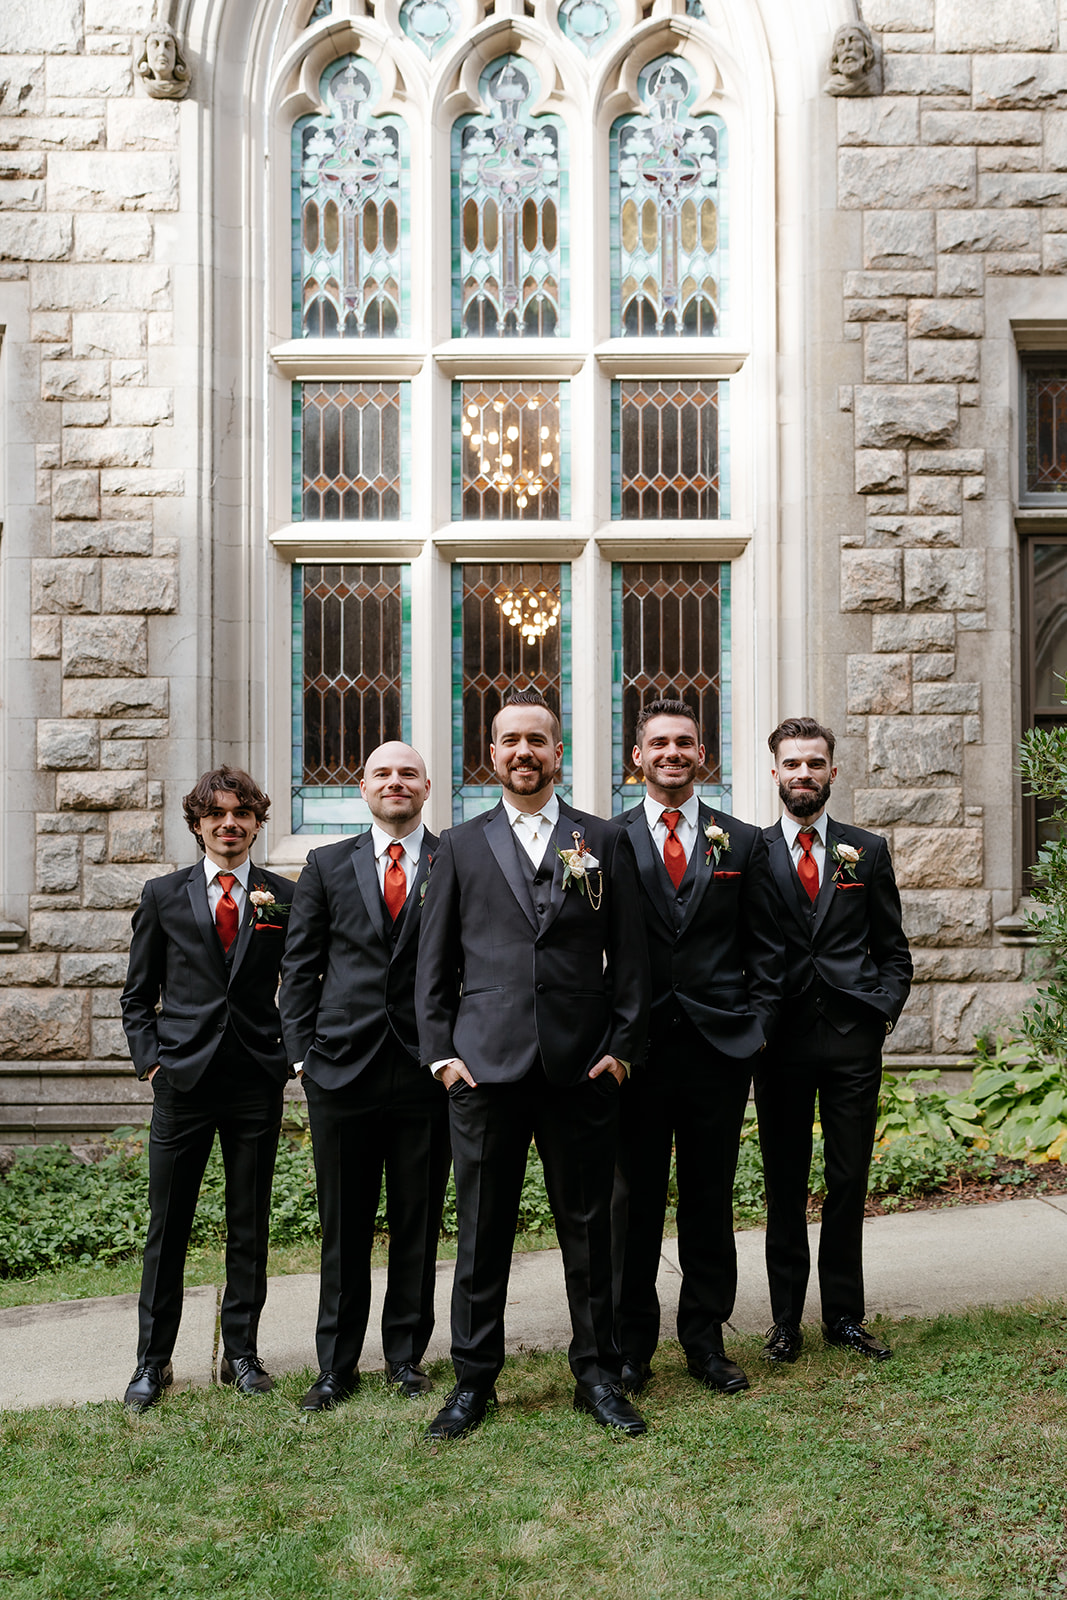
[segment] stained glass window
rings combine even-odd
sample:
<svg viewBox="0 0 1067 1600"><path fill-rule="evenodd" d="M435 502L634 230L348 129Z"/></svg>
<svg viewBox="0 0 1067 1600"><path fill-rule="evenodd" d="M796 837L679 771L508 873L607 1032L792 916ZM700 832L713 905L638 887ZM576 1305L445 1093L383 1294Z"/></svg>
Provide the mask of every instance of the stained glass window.
<svg viewBox="0 0 1067 1600"><path fill-rule="evenodd" d="M613 565L613 795L624 807L636 803L643 795L643 781L632 760L637 718L643 705L656 698L680 699L692 708L698 720L707 761L695 787L703 797L728 810L731 804L732 763L729 564L710 562L654 563L620 563Z"/></svg>
<svg viewBox="0 0 1067 1600"><path fill-rule="evenodd" d="M293 129L293 175L294 337L384 338L407 331L408 171L407 129L400 117L370 115L367 108L381 99L381 84L375 67L361 57L350 56L328 67L319 84L326 111L300 118Z"/></svg>
<svg viewBox="0 0 1067 1600"><path fill-rule="evenodd" d="M489 761L490 725L509 687L530 686L540 689L562 724L565 748L559 793L569 799L571 687L570 638L570 566L552 563L488 564L460 563L453 567L453 816L455 823L489 808L499 799L500 787Z"/></svg>
<svg viewBox="0 0 1067 1600"><path fill-rule="evenodd" d="M707 336L719 333L725 285L727 234L722 180L726 165L726 125L713 114L694 116L690 109L700 89L695 69L679 57L668 56L647 65L638 77L638 89L645 110L619 118L612 126L610 144L612 283L612 333L618 336Z"/></svg>
<svg viewBox="0 0 1067 1600"><path fill-rule="evenodd" d="M410 741L410 603L407 565L309 564L293 567L293 832L350 833L368 825L371 818L357 787L366 757L379 744L394 737Z"/></svg>
<svg viewBox="0 0 1067 1600"><path fill-rule="evenodd" d="M409 385L405 383L308 383L294 385L294 520L321 521L391 521L406 515L405 490L407 455Z"/></svg>
<svg viewBox="0 0 1067 1600"><path fill-rule="evenodd" d="M727 385L689 380L622 380L613 384L613 517L622 519L665 520L717 519L728 515L724 414Z"/></svg>
<svg viewBox="0 0 1067 1600"><path fill-rule="evenodd" d="M404 33L416 43L431 58L438 48L457 33L460 21L459 7L455 0L403 0L400 10L400 23Z"/></svg>
<svg viewBox="0 0 1067 1600"><path fill-rule="evenodd" d="M564 126L558 116L529 114L539 88L532 66L511 54L492 63L478 81L486 111L458 119L452 138L454 255L459 265L453 279L453 333L484 338L516 335L540 337L566 333L566 147Z"/></svg>
<svg viewBox="0 0 1067 1600"><path fill-rule="evenodd" d="M519 380L502 382L473 380L454 384L454 465L453 514L456 519L485 521L506 520L555 520L569 516L568 384L551 381Z"/></svg>
<svg viewBox="0 0 1067 1600"><path fill-rule="evenodd" d="M616 0L564 0L557 12L559 26L564 35L588 57L594 56L618 30L621 18Z"/></svg>
<svg viewBox="0 0 1067 1600"><path fill-rule="evenodd" d="M1067 491L1067 361L1055 365L1034 363L1025 368L1026 412L1025 471L1025 490L1031 494L1062 494Z"/></svg>

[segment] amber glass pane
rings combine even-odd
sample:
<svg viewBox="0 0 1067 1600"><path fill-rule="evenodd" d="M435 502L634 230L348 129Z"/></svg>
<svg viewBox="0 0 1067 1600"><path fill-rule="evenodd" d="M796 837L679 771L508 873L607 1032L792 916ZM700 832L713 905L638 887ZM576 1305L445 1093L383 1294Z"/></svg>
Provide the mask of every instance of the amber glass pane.
<svg viewBox="0 0 1067 1600"><path fill-rule="evenodd" d="M620 463L621 467L620 507L623 518L682 520L715 519L719 516L718 385L693 381L622 381L619 386Z"/></svg>
<svg viewBox="0 0 1067 1600"><path fill-rule="evenodd" d="M1026 376L1026 486L1031 493L1067 492L1067 366L1055 368L1041 367L1028 368Z"/></svg>
<svg viewBox="0 0 1067 1600"><path fill-rule="evenodd" d="M489 784L495 780L489 761L490 727L507 689L515 685L538 687L558 717L560 710L560 565L540 563L489 565L464 563L462 567L463 784ZM517 614L532 619L540 612L544 621L523 633L522 625L509 620Z"/></svg>
<svg viewBox="0 0 1067 1600"><path fill-rule="evenodd" d="M310 785L357 783L367 754L384 740L401 737L402 594L400 566L347 565L305 565L303 569L303 782Z"/></svg>
<svg viewBox="0 0 1067 1600"><path fill-rule="evenodd" d="M464 520L556 520L560 514L560 420L558 383L515 382L500 383L466 382L461 387L462 423L461 491Z"/></svg>
<svg viewBox="0 0 1067 1600"><path fill-rule="evenodd" d="M395 383L346 384L309 382L303 385L302 412L303 444L303 506L305 520L396 520L400 513L400 385Z"/></svg>

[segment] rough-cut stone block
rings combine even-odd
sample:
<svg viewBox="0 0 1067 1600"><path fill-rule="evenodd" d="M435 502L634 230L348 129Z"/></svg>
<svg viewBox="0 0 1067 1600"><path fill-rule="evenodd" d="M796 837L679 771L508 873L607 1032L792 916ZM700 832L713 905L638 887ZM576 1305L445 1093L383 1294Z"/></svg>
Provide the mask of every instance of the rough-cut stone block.
<svg viewBox="0 0 1067 1600"><path fill-rule="evenodd" d="M183 469L121 468L108 468L101 473L101 493L108 496L144 498L162 496L182 496L185 491L185 477Z"/></svg>
<svg viewBox="0 0 1067 1600"><path fill-rule="evenodd" d="M1043 163L1046 170L1060 171L1067 170L1067 113L1052 111L1044 115L1044 140Z"/></svg>
<svg viewBox="0 0 1067 1600"><path fill-rule="evenodd" d="M890 448L918 442L930 444L946 440L954 433L958 420L958 399L956 389L950 385L856 385L854 403L856 447Z"/></svg>
<svg viewBox="0 0 1067 1600"><path fill-rule="evenodd" d="M936 19L936 45L939 50L963 52L1044 51L1055 49L1057 41L1057 0L1011 0L1011 4L1003 4L1001 0L937 0Z"/></svg>
<svg viewBox="0 0 1067 1600"><path fill-rule="evenodd" d="M875 551L865 550L843 551L841 559L841 610L846 611L886 611L898 608L901 596L901 554L896 551Z"/></svg>
<svg viewBox="0 0 1067 1600"><path fill-rule="evenodd" d="M0 54L14 54L40 52L44 54L75 54L81 49L82 10L80 0L48 0L48 5L42 5L39 0L5 0L0 12Z"/></svg>
<svg viewBox="0 0 1067 1600"><path fill-rule="evenodd" d="M91 1041L92 1059L97 1060L129 1060L129 1052L121 1022L115 1019L98 1018L94 1016L91 1022Z"/></svg>
<svg viewBox="0 0 1067 1600"><path fill-rule="evenodd" d="M933 0L864 0L863 14L866 25L877 32L898 34L929 31L933 25L934 7Z"/></svg>
<svg viewBox="0 0 1067 1600"><path fill-rule="evenodd" d="M36 912L30 916L30 942L33 949L62 952L79 951L94 953L103 952L127 955L130 941L130 916L127 912L72 911L68 912Z"/></svg>
<svg viewBox="0 0 1067 1600"><path fill-rule="evenodd" d="M846 323L860 323L902 321L906 319L907 302L903 296L884 299L853 299L845 301L843 307L844 319Z"/></svg>
<svg viewBox="0 0 1067 1600"><path fill-rule="evenodd" d="M1011 982L1023 976L1023 954L1022 949L999 947L992 949L967 949L959 950L917 949L912 953L916 982L981 982L1000 981Z"/></svg>
<svg viewBox="0 0 1067 1600"><path fill-rule="evenodd" d="M88 814L49 813L45 812L37 814L37 831L42 834L75 834L84 836L103 833L107 827L107 818Z"/></svg>
<svg viewBox="0 0 1067 1600"><path fill-rule="evenodd" d="M0 117L0 150L37 150L56 151L100 147L104 133L103 115L87 114L80 116L28 116Z"/></svg>
<svg viewBox="0 0 1067 1600"><path fill-rule="evenodd" d="M179 125L179 108L176 104L145 99L115 98L107 106L107 141L109 149L127 151L150 150L171 150L177 148Z"/></svg>
<svg viewBox="0 0 1067 1600"><path fill-rule="evenodd" d="M109 840L108 853L111 860L119 863L161 861L163 852L162 814L154 811L128 811L113 814L109 820Z"/></svg>
<svg viewBox="0 0 1067 1600"><path fill-rule="evenodd" d="M948 787L959 780L962 769L962 732L958 718L898 715L894 716L872 716L868 722L868 765L871 776L876 784L886 785L898 783L908 787Z"/></svg>
<svg viewBox="0 0 1067 1600"><path fill-rule="evenodd" d="M874 655L849 655L847 662L847 709L850 714L890 714L911 709L911 657L906 654L878 654Z"/></svg>
<svg viewBox="0 0 1067 1600"><path fill-rule="evenodd" d="M880 829L900 824L953 827L962 822L962 790L957 788L925 789L888 788L855 790L853 797L853 812L856 825Z"/></svg>
<svg viewBox="0 0 1067 1600"><path fill-rule="evenodd" d="M1050 108L1067 106L1067 55L1060 53L1047 55L1003 53L975 58L973 65L973 85L975 109Z"/></svg>
<svg viewBox="0 0 1067 1600"><path fill-rule="evenodd" d="M170 273L167 267L154 263L123 264L43 264L34 275L31 286L31 302L36 311L164 311L169 309L171 298Z"/></svg>
<svg viewBox="0 0 1067 1600"><path fill-rule="evenodd" d="M1042 170L1042 157L1040 148L1035 146L1022 148L1010 146L980 148L977 152L977 163L979 174L986 172L1038 172ZM992 115L1005 115L1005 113L993 113Z"/></svg>
<svg viewBox="0 0 1067 1600"><path fill-rule="evenodd" d="M58 963L56 956L45 954L0 955L0 987L19 987L50 986L55 984Z"/></svg>
<svg viewBox="0 0 1067 1600"><path fill-rule="evenodd" d="M2 175L6 169L0 160L0 212L8 214L21 211L40 212L45 208L46 193L44 184L36 180L7 179Z"/></svg>
<svg viewBox="0 0 1067 1600"><path fill-rule="evenodd" d="M38 215L21 212L0 216L0 261L28 262L61 261L69 256L73 243L73 225L70 217L63 215Z"/></svg>
<svg viewBox="0 0 1067 1600"><path fill-rule="evenodd" d="M998 1032L1017 1033L1017 1018L1024 1004L1034 991L1032 985L1009 983L984 983L975 985L955 984L937 987L934 1008L933 1046L940 1051L970 1052L979 1036Z"/></svg>
<svg viewBox="0 0 1067 1600"><path fill-rule="evenodd" d="M949 383L976 382L979 377L979 349L977 341L911 338L908 343L908 379L916 383ZM974 303L956 301L957 305Z"/></svg>
<svg viewBox="0 0 1067 1600"><path fill-rule="evenodd" d="M863 235L864 265L867 269L927 269L934 265L935 245L934 215L930 210L917 211L870 211L865 214Z"/></svg>
<svg viewBox="0 0 1067 1600"><path fill-rule="evenodd" d="M972 210L967 212L941 212L937 219L937 246L940 254L1001 252L1018 253L1033 251L1038 248L1040 239L1040 219L1030 213L1022 212Z"/></svg>
<svg viewBox="0 0 1067 1600"><path fill-rule="evenodd" d="M872 647L878 651L908 651L918 653L954 651L956 642L956 618L952 615L927 614L906 616L900 615L875 617L872 622Z"/></svg>
<svg viewBox="0 0 1067 1600"><path fill-rule="evenodd" d="M126 809L135 810L144 809L146 804L146 781L143 773L126 771L100 771L89 773L62 772L56 778L56 800L61 809L106 811Z"/></svg>
<svg viewBox="0 0 1067 1600"><path fill-rule="evenodd" d="M37 613L97 613L100 608L100 580L99 563L92 560L43 559L32 562L32 608Z"/></svg>
<svg viewBox="0 0 1067 1600"><path fill-rule="evenodd" d="M985 257L986 277L1005 276L1039 276L1042 270L1042 257L1040 253L999 254L991 253ZM961 392L961 404L978 404L977 399L967 401Z"/></svg>
<svg viewBox="0 0 1067 1600"><path fill-rule="evenodd" d="M68 427L64 429L63 442L64 464L69 467L113 468L118 467L142 467L150 464L152 457L152 430L141 428L92 427L88 428Z"/></svg>
<svg viewBox="0 0 1067 1600"><path fill-rule="evenodd" d="M137 740L113 740L101 739L100 764L111 769L142 770L147 768L147 752L145 742Z"/></svg>
<svg viewBox="0 0 1067 1600"><path fill-rule="evenodd" d="M46 92L49 100L67 99L79 102L127 95L131 87L132 76L130 59L113 59L78 55L53 58L46 62Z"/></svg>
<svg viewBox="0 0 1067 1600"><path fill-rule="evenodd" d="M939 96L971 94L971 63L968 57L936 54L906 55L887 53L884 57L884 93Z"/></svg>
<svg viewBox="0 0 1067 1600"><path fill-rule="evenodd" d="M68 401L107 399L110 393L110 376L107 362L103 360L49 360L41 363L41 399Z"/></svg>
<svg viewBox="0 0 1067 1600"><path fill-rule="evenodd" d="M888 548L910 546L959 546L962 539L962 522L960 516L942 515L915 515L896 514L885 516L871 516L867 525L867 544L874 548Z"/></svg>
<svg viewBox="0 0 1067 1600"><path fill-rule="evenodd" d="M1039 144L1043 137L1041 115L1034 112L931 111L924 112L922 120L922 135L924 143L938 145L1016 145Z"/></svg>
<svg viewBox="0 0 1067 1600"><path fill-rule="evenodd" d="M142 354L147 344L146 321L143 314L119 311L99 312L77 312L72 319L72 352L75 357L132 358Z"/></svg>
<svg viewBox="0 0 1067 1600"><path fill-rule="evenodd" d="M932 1024L924 1006L925 992L917 986L912 988L903 1013L898 1019L887 1042L886 1048L897 1055L924 1055L929 1053L932 1047Z"/></svg>
<svg viewBox="0 0 1067 1600"><path fill-rule="evenodd" d="M942 256L937 259L937 293L939 297L952 297L981 295L984 291L984 264L981 258Z"/></svg>
<svg viewBox="0 0 1067 1600"><path fill-rule="evenodd" d="M106 839L99 835L95 834L87 836L83 842L83 860L97 864L106 860Z"/></svg>
<svg viewBox="0 0 1067 1600"><path fill-rule="evenodd" d="M37 725L37 766L43 769L92 769L99 764L100 742L98 729L94 723L82 720L57 720L39 719Z"/></svg>
<svg viewBox="0 0 1067 1600"><path fill-rule="evenodd" d="M916 102L906 99L890 99L883 97L842 97L837 100L838 146L900 146L917 144L919 135L919 114Z"/></svg>
<svg viewBox="0 0 1067 1600"><path fill-rule="evenodd" d="M902 323L874 323L866 326L864 338L864 378L867 383L907 381L907 335Z"/></svg>
<svg viewBox="0 0 1067 1600"><path fill-rule="evenodd" d="M125 983L128 962L124 955L71 954L59 957L60 982L65 986L86 988L117 987ZM34 957L39 960L56 958Z"/></svg>
<svg viewBox="0 0 1067 1600"><path fill-rule="evenodd" d="M908 466L912 474L926 474L933 475L982 473L985 468L985 450L944 449L935 451L912 450L909 454Z"/></svg>
<svg viewBox="0 0 1067 1600"><path fill-rule="evenodd" d="M935 550L915 550L904 551L904 603L906 610L935 609L942 611L972 611L985 604L985 551Z"/></svg>
<svg viewBox="0 0 1067 1600"><path fill-rule="evenodd" d="M59 617L41 616L31 618L31 658L41 660L58 660L61 654L61 625Z"/></svg>
<svg viewBox="0 0 1067 1600"><path fill-rule="evenodd" d="M1067 271L1067 235L1048 235L1043 239L1041 264L1043 272L1051 274L1061 274Z"/></svg>
<svg viewBox="0 0 1067 1600"><path fill-rule="evenodd" d="M0 1058L8 1060L73 1059L86 1057L90 1044L89 996L74 990L0 989Z"/></svg>
<svg viewBox="0 0 1067 1600"><path fill-rule="evenodd" d="M45 835L38 838L36 856L36 889L39 894L63 893L77 890L80 884L81 864L80 840L75 836L53 836Z"/></svg>
<svg viewBox="0 0 1067 1600"><path fill-rule="evenodd" d="M137 676L147 672L147 624L145 620L109 615L90 618L72 617L65 619L63 630L63 671L66 678L92 677Z"/></svg>
<svg viewBox="0 0 1067 1600"><path fill-rule="evenodd" d="M844 274L843 292L846 299L872 299L916 295L932 295L935 279L933 272L920 270L894 270L879 271L849 271Z"/></svg>
<svg viewBox="0 0 1067 1600"><path fill-rule="evenodd" d="M50 159L48 181L50 206L61 211L173 211L178 207L178 167L175 157L160 153L94 151L90 152L58 152Z"/></svg>
<svg viewBox="0 0 1067 1600"><path fill-rule="evenodd" d="M85 0L85 25L88 33L101 32L109 35L115 31L138 34L145 31L158 11L152 0ZM87 42L93 48L97 48L99 41L90 38Z"/></svg>
<svg viewBox="0 0 1067 1600"><path fill-rule="evenodd" d="M65 431L75 428L88 429L100 429L106 426L109 420L109 405L105 400L91 402L71 401L63 403L62 418ZM70 436L69 431L64 433L64 443Z"/></svg>
<svg viewBox="0 0 1067 1600"><path fill-rule="evenodd" d="M987 943L991 928L991 897L988 892L972 890L952 890L948 891L906 891L902 894L904 930L912 944L930 947L976 946Z"/></svg>
<svg viewBox="0 0 1067 1600"><path fill-rule="evenodd" d="M961 479L957 476L917 476L908 483L908 510L913 516L956 516L961 512L962 502ZM947 542L960 543L958 537Z"/></svg>
<svg viewBox="0 0 1067 1600"><path fill-rule="evenodd" d="M147 719L122 719L114 721L108 720L101 723L101 738L114 741L139 741L169 737L169 724Z"/></svg>
<svg viewBox="0 0 1067 1600"><path fill-rule="evenodd" d="M84 261L136 262L148 259L152 254L153 228L151 220L131 213L102 215L82 212L74 217L75 248L78 258Z"/></svg>
<svg viewBox="0 0 1067 1600"><path fill-rule="evenodd" d="M174 870L168 865L147 864L141 865L109 865L99 867L86 866L84 878L84 902L86 907L112 910L136 906L140 899L144 882Z"/></svg>
<svg viewBox="0 0 1067 1600"><path fill-rule="evenodd" d="M1061 173L1046 174L1021 172L982 172L978 180L978 204L987 207L1059 207L1067 203L1067 174Z"/></svg>
<svg viewBox="0 0 1067 1600"><path fill-rule="evenodd" d="M904 489L906 481L906 454L899 450L856 450L855 455L855 491L861 494L890 493Z"/></svg>
<svg viewBox="0 0 1067 1600"><path fill-rule="evenodd" d="M956 670L956 656L954 652L943 654L933 654L917 657L913 663L913 680L917 682L937 681L952 678Z"/></svg>
<svg viewBox="0 0 1067 1600"><path fill-rule="evenodd" d="M177 604L177 562L162 560L107 561L103 565L102 603L106 611L117 613L165 613L175 611Z"/></svg>
<svg viewBox="0 0 1067 1600"><path fill-rule="evenodd" d="M984 334L984 311L982 303L968 299L951 298L944 300L914 300L909 307L908 330L912 338L949 340L978 338Z"/></svg>
<svg viewBox="0 0 1067 1600"><path fill-rule="evenodd" d="M52 516L59 519L91 519L99 516L99 474L95 471L56 470L52 476Z"/></svg>
<svg viewBox="0 0 1067 1600"><path fill-rule="evenodd" d="M4 76L0 81L0 116L5 118L26 115L40 115L45 108L45 80L44 63L40 57L34 54L22 55L7 54L4 60Z"/></svg>
<svg viewBox="0 0 1067 1600"><path fill-rule="evenodd" d="M128 715L142 717L164 717L168 716L169 682L164 678L71 679L63 683L63 717L118 717Z"/></svg>
<svg viewBox="0 0 1067 1600"><path fill-rule="evenodd" d="M115 426L155 426L172 422L174 408L173 389L160 387L120 387L115 389L111 396L110 419Z"/></svg>
<svg viewBox="0 0 1067 1600"><path fill-rule="evenodd" d="M84 521L54 522L52 532L52 551L57 556L141 556L150 554L153 548L153 535L152 522L145 520Z"/></svg>
<svg viewBox="0 0 1067 1600"><path fill-rule="evenodd" d="M914 709L918 712L951 714L976 713L980 710L981 689L978 683L930 682L916 685Z"/></svg>
<svg viewBox="0 0 1067 1600"><path fill-rule="evenodd" d="M976 198L976 172L973 151L950 148L928 149L923 148L862 150L845 148L838 152L838 204L843 209L914 209L933 206L956 207L973 206Z"/></svg>
<svg viewBox="0 0 1067 1600"><path fill-rule="evenodd" d="M898 884L902 889L965 888L981 885L983 873L983 829L966 827L936 828L897 827L893 836L893 859Z"/></svg>

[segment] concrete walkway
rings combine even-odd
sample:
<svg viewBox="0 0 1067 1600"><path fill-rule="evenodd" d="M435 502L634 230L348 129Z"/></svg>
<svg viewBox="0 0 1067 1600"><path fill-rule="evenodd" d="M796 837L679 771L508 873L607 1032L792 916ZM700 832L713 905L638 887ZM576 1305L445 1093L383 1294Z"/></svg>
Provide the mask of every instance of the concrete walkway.
<svg viewBox="0 0 1067 1600"><path fill-rule="evenodd" d="M894 1215L865 1222L865 1267L868 1315L931 1316L979 1305L1009 1304L1039 1297L1067 1297L1067 1195ZM0 1410L120 1399L133 1369L137 1334L136 1295L0 1310ZM521 1253L514 1256L507 1312L508 1352L565 1348L570 1336L559 1251ZM260 1355L275 1375L313 1366L318 1280L314 1274L272 1278L260 1333ZM176 1383L206 1385L215 1377L218 1289L204 1286L188 1290L174 1365ZM738 1233L739 1293L732 1326L745 1333L764 1332L770 1321L763 1264L763 1231ZM664 1336L673 1336L680 1279L675 1241L666 1241L659 1278ZM426 1358L434 1360L448 1355L448 1312L453 1263L440 1262L437 1271L437 1328ZM371 1321L360 1367L371 1372L383 1366L379 1328L385 1271L375 1270ZM808 1299L806 1322L815 1325L820 1315L815 1282ZM818 1244L812 1229L813 1259Z"/></svg>

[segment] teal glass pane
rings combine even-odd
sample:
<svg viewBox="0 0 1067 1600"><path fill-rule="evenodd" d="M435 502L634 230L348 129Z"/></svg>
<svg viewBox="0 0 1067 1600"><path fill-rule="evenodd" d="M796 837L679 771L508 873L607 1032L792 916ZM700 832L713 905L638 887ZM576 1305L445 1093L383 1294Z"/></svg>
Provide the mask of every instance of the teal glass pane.
<svg viewBox="0 0 1067 1600"><path fill-rule="evenodd" d="M500 798L501 787L489 761L491 722L511 687L537 687L561 720L564 749L558 792L567 801L571 796L571 726L572 704L571 640L571 576L569 564L531 562L503 564L457 563L452 569L453 822L459 822L492 808Z"/></svg>
<svg viewBox="0 0 1067 1600"><path fill-rule="evenodd" d="M621 18L615 0L563 0L558 11L559 26L565 36L590 58L598 53L619 28Z"/></svg>
<svg viewBox="0 0 1067 1600"><path fill-rule="evenodd" d="M696 20L703 20L705 16L704 8L700 0L686 0L686 15Z"/></svg>
<svg viewBox="0 0 1067 1600"><path fill-rule="evenodd" d="M705 767L695 786L699 795L718 808L729 810L732 803L732 688L729 563L710 562L637 562L612 564L612 695L613 809L628 809L644 797L644 781L632 758L637 718L644 705L657 698L680 699L692 708L698 720L705 749Z"/></svg>
<svg viewBox="0 0 1067 1600"><path fill-rule="evenodd" d="M488 337L509 336L547 337L567 334L567 240L566 129L558 116L529 114L540 88L533 67L516 55L495 60L483 73L478 85L486 111L458 119L452 133L453 270L453 333L458 336Z"/></svg>
<svg viewBox="0 0 1067 1600"><path fill-rule="evenodd" d="M308 26L317 21L322 20L332 15L332 0L317 0L308 20Z"/></svg>
<svg viewBox="0 0 1067 1600"><path fill-rule="evenodd" d="M712 114L693 116L690 110L700 88L695 70L678 56L662 57L644 68L637 81L644 111L619 118L612 127L609 145L611 212L612 331L615 336L710 336L720 332L725 306L728 243L724 183L727 160L727 130L721 118Z"/></svg>
<svg viewBox="0 0 1067 1600"><path fill-rule="evenodd" d="M410 570L408 565L304 564L293 568L292 659L292 822L293 833L341 834L363 831L372 820L358 785L366 758L380 743L395 737L410 742L411 631Z"/></svg>
<svg viewBox="0 0 1067 1600"><path fill-rule="evenodd" d="M325 69L319 89L327 111L299 118L293 128L293 337L381 338L408 332L409 173L408 138L405 122L394 115L376 117L366 111L381 98L381 81L372 63L351 55Z"/></svg>
<svg viewBox="0 0 1067 1600"><path fill-rule="evenodd" d="M612 517L623 520L716 520L729 515L728 478L728 429L725 424L729 383L671 379L615 380L612 385Z"/></svg>
<svg viewBox="0 0 1067 1600"><path fill-rule="evenodd" d="M409 383L337 383L310 381L294 385L293 432L293 518L308 521L395 521L409 516L410 436Z"/></svg>
<svg viewBox="0 0 1067 1600"><path fill-rule="evenodd" d="M400 22L404 33L418 45L428 57L432 57L438 48L458 33L460 18L459 8L455 0L405 0L400 9Z"/></svg>
<svg viewBox="0 0 1067 1600"><path fill-rule="evenodd" d="M569 518L569 384L555 380L486 380L457 381L453 388L453 515L456 520L482 521L511 520L557 520Z"/></svg>

